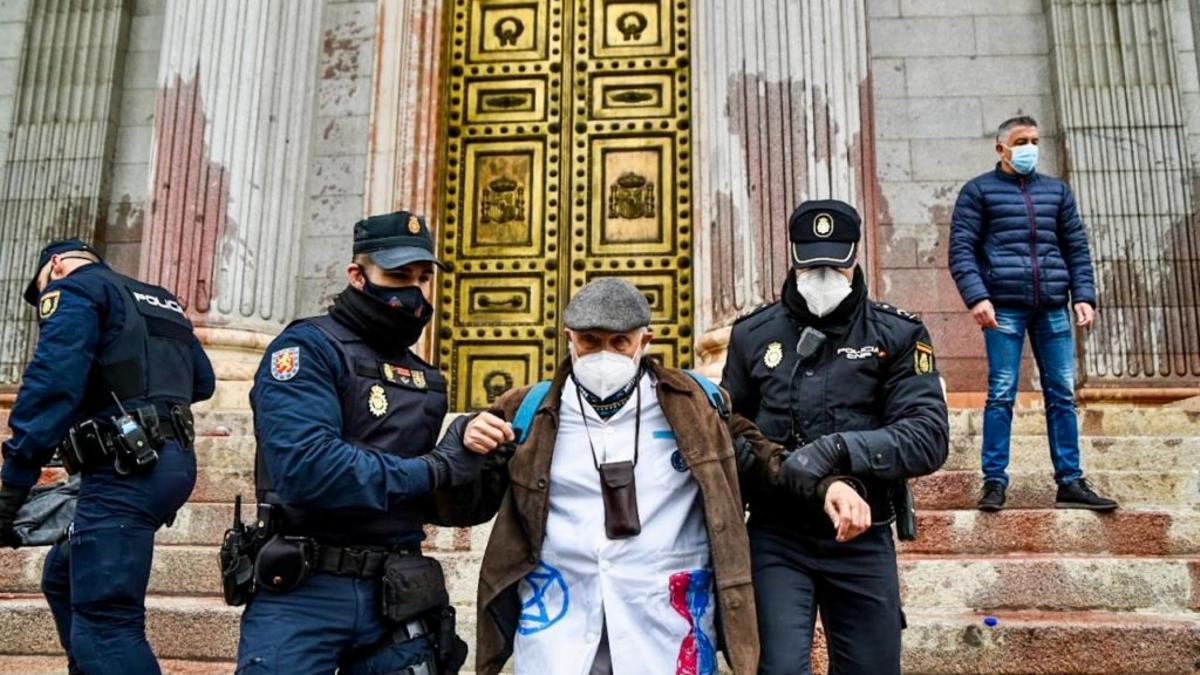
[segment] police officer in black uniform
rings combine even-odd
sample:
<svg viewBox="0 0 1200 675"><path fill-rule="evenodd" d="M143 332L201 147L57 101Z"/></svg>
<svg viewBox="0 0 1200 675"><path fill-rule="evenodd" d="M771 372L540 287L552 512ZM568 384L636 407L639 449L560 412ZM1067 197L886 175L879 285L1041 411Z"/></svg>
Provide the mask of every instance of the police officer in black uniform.
<svg viewBox="0 0 1200 675"><path fill-rule="evenodd" d="M182 306L170 292L119 274L106 265L92 247L77 239L52 243L43 250L23 298L39 311L39 337L9 419L13 437L3 443L4 466L0 476L0 538L13 545L12 520L57 448L69 472L83 472L77 507L68 540L50 548L44 568L42 585L73 673L159 673L158 665L144 634L145 601L156 529L171 520L190 495L196 478L191 403L212 396L215 377Z"/></svg>
<svg viewBox="0 0 1200 675"><path fill-rule="evenodd" d="M929 334L916 316L869 299L861 269L856 266L861 220L854 208L840 201L826 200L801 203L789 220L792 272L784 282L781 299L734 323L722 383L731 396L734 411L754 421L768 438L794 450L759 459L763 466L748 473L749 529L762 648L761 675L811 673L810 653L816 612L820 613L827 640L831 673L900 673L900 636L903 622L891 525L907 491L905 479L937 471L949 452L947 410ZM873 527L849 542L836 536L833 524L811 506L822 482L835 475L852 476L870 504Z"/></svg>
<svg viewBox="0 0 1200 675"><path fill-rule="evenodd" d="M446 382L437 369L410 351L434 313L428 295L436 261L432 237L422 217L402 211L365 219L354 226L353 260L347 270L349 285L337 295L327 314L292 322L268 348L251 393L257 443L256 477L259 517L253 539L253 590L243 615L237 668L244 673L402 673L416 675L456 671L465 656L465 644L456 638L440 565L420 553L424 524L433 520L431 492L472 482L479 474L483 454L505 439L503 435L449 448L434 448L447 408ZM238 583L236 555L221 561L228 569L226 598L246 593L227 586Z"/></svg>

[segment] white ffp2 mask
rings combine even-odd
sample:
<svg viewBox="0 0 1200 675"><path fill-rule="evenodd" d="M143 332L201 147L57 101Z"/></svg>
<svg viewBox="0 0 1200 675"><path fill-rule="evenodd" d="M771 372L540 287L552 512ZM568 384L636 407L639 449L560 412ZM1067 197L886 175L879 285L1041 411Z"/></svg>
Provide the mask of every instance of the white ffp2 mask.
<svg viewBox="0 0 1200 675"><path fill-rule="evenodd" d="M588 391L602 399L607 399L629 383L637 375L640 361L640 353L632 357L626 356L609 351L602 351L577 357L573 344L570 344L570 351L573 359L572 372L577 381Z"/></svg>
<svg viewBox="0 0 1200 675"><path fill-rule="evenodd" d="M851 282L837 269L830 267L818 267L796 271L796 288L807 304L809 311L819 317L824 317L834 310L852 292Z"/></svg>

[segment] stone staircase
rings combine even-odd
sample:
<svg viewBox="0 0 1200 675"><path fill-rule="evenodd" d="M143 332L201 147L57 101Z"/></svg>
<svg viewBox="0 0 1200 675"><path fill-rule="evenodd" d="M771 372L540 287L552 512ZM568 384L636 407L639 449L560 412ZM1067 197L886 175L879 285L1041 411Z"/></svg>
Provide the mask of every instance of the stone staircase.
<svg viewBox="0 0 1200 675"><path fill-rule="evenodd" d="M1098 489L1122 501L1124 508L1112 515L1053 510L1053 487L1041 412L1020 411L1014 424L1013 483L1008 511L985 515L973 509L979 485L977 464L981 415L975 411L952 412L952 454L943 472L916 482L921 538L901 546L901 578L909 627L904 636L905 673L1178 673L1200 671L1200 413L1166 408L1094 407L1081 411L1085 466ZM147 631L167 671L178 673L228 673L236 651L239 609L225 607L220 600L215 547L232 517L234 495L252 496L253 443L249 413L217 410L202 414L197 449L201 472L195 492L173 527L160 532L151 581ZM48 611L37 591L44 549L0 551L0 672L61 673L65 666ZM475 579L488 528L470 530L430 529L428 547L445 562L453 601L459 607L466 639L473 643ZM983 624L985 615L999 620L993 628Z"/></svg>

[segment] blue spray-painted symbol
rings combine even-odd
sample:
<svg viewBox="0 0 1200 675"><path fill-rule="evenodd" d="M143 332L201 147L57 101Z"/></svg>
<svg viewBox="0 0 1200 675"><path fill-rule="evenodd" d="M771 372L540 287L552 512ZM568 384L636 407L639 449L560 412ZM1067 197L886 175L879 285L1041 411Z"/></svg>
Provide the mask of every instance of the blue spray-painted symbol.
<svg viewBox="0 0 1200 675"><path fill-rule="evenodd" d="M523 602L517 630L521 635L531 635L550 628L567 615L569 607L569 589L562 574L557 569L540 560L534 570L520 581L529 588L529 598Z"/></svg>

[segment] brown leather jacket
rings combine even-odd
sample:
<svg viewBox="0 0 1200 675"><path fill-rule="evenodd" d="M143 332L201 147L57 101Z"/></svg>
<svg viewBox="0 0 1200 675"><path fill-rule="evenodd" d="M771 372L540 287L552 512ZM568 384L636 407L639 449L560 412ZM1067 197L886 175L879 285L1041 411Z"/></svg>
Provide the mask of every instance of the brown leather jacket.
<svg viewBox="0 0 1200 675"><path fill-rule="evenodd" d="M490 456L480 482L438 495L436 521L448 525L468 526L496 518L482 563L478 591L476 670L479 675L497 674L511 656L520 613L517 582L533 570L540 557L548 511L549 477L558 424L558 403L571 364L563 362L524 442L506 462L498 452ZM658 381L659 402L703 497L718 599L720 641L736 675L753 675L758 667L759 645L748 538L731 433L746 436L759 456L775 455L780 449L764 439L745 418L723 419L698 386L684 371L660 367L652 361L649 368ZM489 411L511 421L529 387L506 392Z"/></svg>

